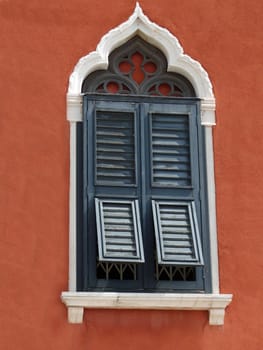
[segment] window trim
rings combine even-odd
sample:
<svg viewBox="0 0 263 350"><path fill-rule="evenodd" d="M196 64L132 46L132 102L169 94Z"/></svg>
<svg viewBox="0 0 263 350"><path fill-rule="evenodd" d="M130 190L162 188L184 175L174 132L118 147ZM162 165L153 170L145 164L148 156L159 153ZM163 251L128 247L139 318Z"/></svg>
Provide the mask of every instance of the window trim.
<svg viewBox="0 0 263 350"><path fill-rule="evenodd" d="M61 299L68 309L68 323L82 323L83 319L84 309L132 309L155 310L207 310L209 313L209 325L223 325L224 323L225 308L228 306L232 299L232 294L209 294L163 293L140 293L88 292L62 292Z"/></svg>
<svg viewBox="0 0 263 350"><path fill-rule="evenodd" d="M202 310L210 310L210 324L224 324L224 309L232 300L232 294L221 295L219 291L219 282L216 213L213 142L212 128L215 124L215 101L210 80L207 73L199 63L183 53L183 49L176 38L167 30L150 21L137 3L133 14L128 20L105 35L101 40L95 51L79 60L70 77L67 99L67 118L70 123L70 172L69 227L69 271L68 292L63 292L61 296L62 300L68 307L69 322L79 323L83 313L83 308L98 307L108 307L108 293L86 293L76 292L76 260L77 242L76 238L77 212L76 208L77 202L76 194L77 168L76 150L77 146L77 123L83 121L82 110L83 98L81 92L82 81L92 72L99 69L107 69L109 54L116 48L134 36L138 35L164 52L168 62L168 71L179 73L187 78L192 84L196 92L197 97L201 99L201 124L204 128L205 138L205 151L208 201L208 214L210 238L210 249L212 293L201 295L191 293L188 300L187 294L161 294L160 299L157 298L151 307L145 307L150 294L141 298L142 305L137 304L137 308L168 309L162 305L172 299L175 300L169 308L176 309L183 309L200 310L197 300L202 300ZM137 293L114 293L112 307L120 308L121 301L127 294L127 300L124 304L123 308L131 308L139 297ZM186 304L181 304L180 300L185 300Z"/></svg>

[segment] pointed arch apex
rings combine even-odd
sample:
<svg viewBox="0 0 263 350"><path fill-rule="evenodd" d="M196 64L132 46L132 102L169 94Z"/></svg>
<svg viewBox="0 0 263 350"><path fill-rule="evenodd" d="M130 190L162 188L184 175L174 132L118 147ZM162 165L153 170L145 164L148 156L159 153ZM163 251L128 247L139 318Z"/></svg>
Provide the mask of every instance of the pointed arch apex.
<svg viewBox="0 0 263 350"><path fill-rule="evenodd" d="M143 11L138 1L136 3L134 12L136 12L142 14L143 14Z"/></svg>
<svg viewBox="0 0 263 350"><path fill-rule="evenodd" d="M211 110L215 111L215 101L211 82L207 73L200 63L185 54L177 38L166 29L161 27L152 21L144 14L139 2L137 2L134 11L127 21L124 22L104 35L100 41L95 51L81 58L75 67L70 77L68 89L68 95L77 95L81 94L81 87L84 80L89 74L96 70L103 69L107 69L109 56L112 51L123 44L136 35L140 36L146 41L160 49L166 56L168 64L168 71L182 74L190 81L194 88L197 96L203 100L209 101L209 118L205 117L206 123L208 119L211 126L215 124L215 117Z"/></svg>

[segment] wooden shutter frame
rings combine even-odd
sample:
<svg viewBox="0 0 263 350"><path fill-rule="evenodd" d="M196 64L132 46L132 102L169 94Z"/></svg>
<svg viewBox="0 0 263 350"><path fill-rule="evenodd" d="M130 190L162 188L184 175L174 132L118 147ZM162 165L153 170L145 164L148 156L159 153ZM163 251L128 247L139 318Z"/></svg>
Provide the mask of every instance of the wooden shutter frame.
<svg viewBox="0 0 263 350"><path fill-rule="evenodd" d="M103 101L107 104L113 101L118 103L121 102L134 104L138 104L142 103L142 106L148 105L152 103L156 105L160 103L168 105L178 106L188 104L195 106L196 110L198 110L198 106L199 100L195 98L187 99L176 99L152 97L128 96L105 96L93 94L88 94L84 99L87 105L86 100L89 99L90 103L96 103L93 101ZM169 290L172 288L176 288L189 290L201 290L205 288L205 290L209 290L209 281L205 283L206 287L202 287L203 275L198 272L198 278L199 282L183 282L177 281L172 283L164 282L160 284L165 287L157 287L163 289L164 288ZM206 261L206 275L209 275L209 268ZM194 123L199 124L200 115L198 113L198 118ZM183 198L185 197L178 193L178 197ZM156 199L156 195L154 193L152 198ZM204 226L203 225L203 221L202 219L200 225ZM199 131L200 133L200 126L198 126ZM88 288L87 286L83 289ZM174 285L174 287L171 286Z"/></svg>
<svg viewBox="0 0 263 350"><path fill-rule="evenodd" d="M200 236L196 214L195 205L194 201L158 201L152 200L152 206L154 223L157 251L158 263L161 264L175 265L190 266L199 266L203 265L203 257ZM194 258L188 260L172 259L166 259L164 249L164 240L163 236L162 220L160 210L160 205L173 206L183 206L187 207L188 211L189 219L189 223L191 228L191 232L192 246L194 254Z"/></svg>
<svg viewBox="0 0 263 350"><path fill-rule="evenodd" d="M98 239L99 255L99 261L125 262L133 262L140 263L144 262L144 254L142 238L138 200L107 200L95 198L96 217L97 235ZM106 237L104 217L104 209L103 207L104 203L113 204L118 204L120 205L125 204L129 204L131 205L134 233L134 242L136 249L136 256L133 257L123 254L119 250L119 257L117 254L113 255L107 254L107 250L106 246L107 242ZM122 218L120 214L120 221Z"/></svg>

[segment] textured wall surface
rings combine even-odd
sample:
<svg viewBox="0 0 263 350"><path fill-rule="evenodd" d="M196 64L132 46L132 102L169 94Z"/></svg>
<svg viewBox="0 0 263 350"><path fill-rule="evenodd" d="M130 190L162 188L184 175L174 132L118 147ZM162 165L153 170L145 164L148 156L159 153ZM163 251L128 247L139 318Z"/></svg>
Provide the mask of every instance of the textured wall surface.
<svg viewBox="0 0 263 350"><path fill-rule="evenodd" d="M151 20L168 29L179 39L187 54L202 63L209 74L214 87L217 104L217 123L214 134L221 292L234 294L233 302L227 310L224 327L210 327L206 312L161 311L87 310L83 325L68 325L66 317L66 308L60 301L60 292L67 289L68 267L68 196L69 166L69 130L65 115L65 97L69 76L79 58L95 49L102 35L128 18L133 11L135 3L130 0L99 1L85 0L0 0L0 7L0 188L0 348L4 350L44 350L107 349L111 350L132 349L168 350L172 349L203 350L261 349L263 342L262 294L263 210L263 182L262 53L262 2L239 0L218 1L214 0L141 0L140 5Z"/></svg>

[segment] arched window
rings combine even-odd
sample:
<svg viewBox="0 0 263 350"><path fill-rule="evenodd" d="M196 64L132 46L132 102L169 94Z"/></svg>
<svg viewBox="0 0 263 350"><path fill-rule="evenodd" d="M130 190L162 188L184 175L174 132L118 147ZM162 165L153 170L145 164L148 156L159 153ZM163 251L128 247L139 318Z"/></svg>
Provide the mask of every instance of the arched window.
<svg viewBox="0 0 263 350"><path fill-rule="evenodd" d="M216 223L212 127L215 123L215 101L209 77L200 64L184 54L176 38L166 30L151 22L137 4L134 13L127 21L103 37L96 50L80 60L71 75L67 99L67 112L70 123L71 156L70 171L70 232L69 255L69 292L62 292L62 300L67 305L69 322L82 323L84 308L121 308L209 310L209 324L223 324L225 308L231 301L232 295L219 295L219 286Z"/></svg>
<svg viewBox="0 0 263 350"><path fill-rule="evenodd" d="M202 291L211 292L208 243L209 239L206 212L206 196L201 185L205 180L202 158L203 148L203 134L200 125L199 101L189 81L180 74L167 72L167 60L160 50L136 36L120 47L114 50L109 57L109 69L92 72L83 82L84 107L83 134L83 141L78 147L79 161L78 172L83 172L83 179L78 186L78 202L83 214L79 213L78 250L78 290L137 291L174 291L179 290Z"/></svg>

